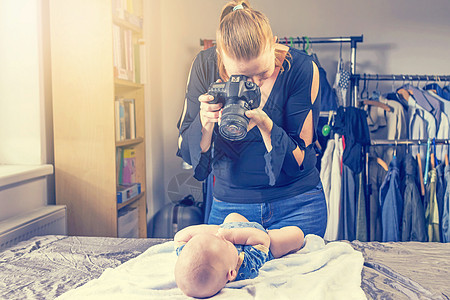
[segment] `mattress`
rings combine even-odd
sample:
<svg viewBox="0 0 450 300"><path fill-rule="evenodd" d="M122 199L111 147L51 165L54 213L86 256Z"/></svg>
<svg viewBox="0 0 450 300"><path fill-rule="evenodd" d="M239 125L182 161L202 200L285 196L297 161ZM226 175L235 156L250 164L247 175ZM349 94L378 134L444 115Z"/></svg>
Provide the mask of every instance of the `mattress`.
<svg viewBox="0 0 450 300"><path fill-rule="evenodd" d="M169 240L165 239L132 239L97 237L80 237L54 236L50 235L33 238L20 243L0 253L0 299L53 299L67 291L74 289L98 277L108 268L114 268L136 257L152 246ZM450 299L450 244L434 243L385 243L352 241L347 243L363 254L364 260L361 286L368 299Z"/></svg>
<svg viewBox="0 0 450 300"><path fill-rule="evenodd" d="M450 244L443 243L399 242L389 242L385 243L373 242L364 242L354 241L350 243L356 250L362 251L364 259L364 266L362 272L362 288L369 299L450 299Z"/></svg>
<svg viewBox="0 0 450 300"><path fill-rule="evenodd" d="M114 268L139 255L153 245L160 243L165 240L157 239L130 239L120 238L59 236L49 235L36 237L18 244L0 253L0 299L53 299L69 290L80 286L93 279L99 277L106 268Z"/></svg>

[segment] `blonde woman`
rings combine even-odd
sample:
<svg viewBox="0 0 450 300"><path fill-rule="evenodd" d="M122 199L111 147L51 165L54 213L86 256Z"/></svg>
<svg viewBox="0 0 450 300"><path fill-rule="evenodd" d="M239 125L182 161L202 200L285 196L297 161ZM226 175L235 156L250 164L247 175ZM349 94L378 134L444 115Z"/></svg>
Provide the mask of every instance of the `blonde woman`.
<svg viewBox="0 0 450 300"><path fill-rule="evenodd" d="M208 224L221 224L229 213L238 212L252 222L257 222L267 229L277 229L287 226L298 226L306 234L324 235L327 221L327 211L325 198L316 165L316 154L312 145L316 139L316 129L320 110L319 71L311 57L299 50L277 43L266 16L249 5L248 1L232 1L224 5L216 35L216 46L200 52L194 60L189 76L185 103L178 125L179 131L178 150L177 154L194 167L194 177L202 181L210 174L214 175L213 201ZM238 141L227 140L219 134L217 124L221 119L222 103L212 104L213 96L207 94L210 84L219 80L225 82L233 75L245 75L261 88L261 102L259 107L245 112L246 117L250 119L245 138Z"/></svg>

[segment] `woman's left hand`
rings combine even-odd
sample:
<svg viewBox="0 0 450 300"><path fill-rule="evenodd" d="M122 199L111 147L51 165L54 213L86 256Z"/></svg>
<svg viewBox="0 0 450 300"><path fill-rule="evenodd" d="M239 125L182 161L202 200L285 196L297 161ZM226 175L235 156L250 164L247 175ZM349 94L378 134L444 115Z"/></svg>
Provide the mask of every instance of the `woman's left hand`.
<svg viewBox="0 0 450 300"><path fill-rule="evenodd" d="M262 133L265 133L270 134L273 126L273 122L267 114L260 108L255 108L257 109L250 110L245 112L246 116L251 119L250 120L248 130L252 129L255 125L257 126Z"/></svg>

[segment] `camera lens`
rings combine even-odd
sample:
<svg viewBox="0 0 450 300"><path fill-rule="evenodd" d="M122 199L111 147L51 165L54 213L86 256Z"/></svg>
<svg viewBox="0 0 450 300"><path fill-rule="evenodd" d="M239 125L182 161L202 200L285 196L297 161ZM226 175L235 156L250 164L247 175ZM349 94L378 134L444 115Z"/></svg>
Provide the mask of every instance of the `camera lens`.
<svg viewBox="0 0 450 300"><path fill-rule="evenodd" d="M247 131L249 120L245 115L245 113L249 108L245 101L239 101L232 103L227 103L224 108L222 114L221 123L219 127L219 131L222 136L227 139L233 141L241 140L245 138Z"/></svg>

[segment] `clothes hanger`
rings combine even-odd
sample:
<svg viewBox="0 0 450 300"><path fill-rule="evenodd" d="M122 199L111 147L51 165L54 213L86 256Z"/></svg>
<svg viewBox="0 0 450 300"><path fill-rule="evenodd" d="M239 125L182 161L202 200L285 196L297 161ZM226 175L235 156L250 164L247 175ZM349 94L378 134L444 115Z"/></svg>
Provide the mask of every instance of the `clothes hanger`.
<svg viewBox="0 0 450 300"><path fill-rule="evenodd" d="M395 159L397 152L397 147L398 143L396 138L395 140L395 144L393 156Z"/></svg>
<svg viewBox="0 0 450 300"><path fill-rule="evenodd" d="M418 171L419 178L421 191L421 195L424 196L425 194L424 180L422 170L422 164L421 160L420 153L417 153L417 155Z"/></svg>
<svg viewBox="0 0 450 300"><path fill-rule="evenodd" d="M424 178L424 185L426 185L428 181L428 173L430 160L431 148L431 140L432 139L428 138L427 143L426 161L425 167Z"/></svg>
<svg viewBox="0 0 450 300"><path fill-rule="evenodd" d="M363 99L367 99L369 98L368 87L368 82L366 78L366 73L364 73L363 90L361 91L360 98Z"/></svg>
<svg viewBox="0 0 450 300"><path fill-rule="evenodd" d="M310 46L310 53L312 54L310 54L312 57L315 63L317 64L318 68L322 68L316 53L315 53L313 49L312 44Z"/></svg>
<svg viewBox="0 0 450 300"><path fill-rule="evenodd" d="M378 101L381 95L381 93L379 89L379 75L377 74L376 86L374 91L372 91L372 96L371 94L370 100L374 100Z"/></svg>
<svg viewBox="0 0 450 300"><path fill-rule="evenodd" d="M432 151L433 157L431 161L432 163L432 166L436 167L438 164L436 153L436 144L434 136L432 142L433 149L433 153Z"/></svg>
<svg viewBox="0 0 450 300"><path fill-rule="evenodd" d="M363 99L361 102L365 105L370 105L379 107L388 112L394 111L393 110L393 108L386 104L378 101L367 99ZM376 88L377 92L373 92L373 94L377 94L379 97L378 84L378 79ZM366 81L364 81L364 89L366 88ZM367 85L367 97L368 95L368 83ZM365 77L365 73L364 75L364 79L366 79ZM377 75L377 80L378 78L378 73ZM364 90L362 91L364 92ZM361 98L363 98L362 96Z"/></svg>
<svg viewBox="0 0 450 300"><path fill-rule="evenodd" d="M330 134L331 130L330 124L334 113L332 112L334 111L329 111L328 120L327 124L325 124L322 128L322 132L323 136L328 136Z"/></svg>
<svg viewBox="0 0 450 300"><path fill-rule="evenodd" d="M370 156L369 155L369 159L376 162L379 165L387 172L389 169L387 163L382 159L378 157Z"/></svg>
<svg viewBox="0 0 450 300"><path fill-rule="evenodd" d="M431 169L435 169L436 166L435 161L435 157L434 153L431 153L430 156L431 165Z"/></svg>
<svg viewBox="0 0 450 300"><path fill-rule="evenodd" d="M308 55L310 53L308 52L310 47L310 44L309 37L306 36L304 37L306 41L306 47L305 51Z"/></svg>
<svg viewBox="0 0 450 300"><path fill-rule="evenodd" d="M290 39L290 45L293 49L294 48L294 44L293 39L292 37L288 38Z"/></svg>
<svg viewBox="0 0 450 300"><path fill-rule="evenodd" d="M386 104L378 101L373 100L369 100L365 99L367 100L361 100L361 101L364 105L368 105L375 106L381 108L386 111L389 112L393 111L393 108Z"/></svg>

